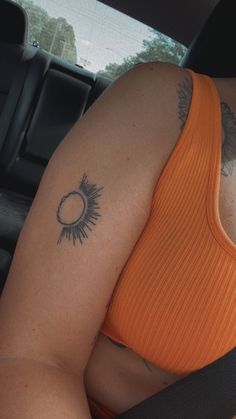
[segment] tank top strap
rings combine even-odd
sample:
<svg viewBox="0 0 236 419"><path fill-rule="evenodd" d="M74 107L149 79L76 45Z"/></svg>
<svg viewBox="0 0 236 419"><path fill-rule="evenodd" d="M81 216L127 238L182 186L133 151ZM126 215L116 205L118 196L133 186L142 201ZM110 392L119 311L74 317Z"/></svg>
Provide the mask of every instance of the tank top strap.
<svg viewBox="0 0 236 419"><path fill-rule="evenodd" d="M212 150L215 145L215 132L218 120L213 111L217 106L217 95L214 89L213 81L207 76L196 73L189 69L185 69L191 74L192 80L192 95L187 118L184 126L164 168L154 190L152 204L152 210L157 205L160 198L161 191L166 189L171 178L175 177L178 181L185 178L186 173L188 173L188 182L191 182L191 177L193 183L200 183L197 187L205 195L208 183L204 185L201 184L201 179L208 182L210 167L212 164Z"/></svg>

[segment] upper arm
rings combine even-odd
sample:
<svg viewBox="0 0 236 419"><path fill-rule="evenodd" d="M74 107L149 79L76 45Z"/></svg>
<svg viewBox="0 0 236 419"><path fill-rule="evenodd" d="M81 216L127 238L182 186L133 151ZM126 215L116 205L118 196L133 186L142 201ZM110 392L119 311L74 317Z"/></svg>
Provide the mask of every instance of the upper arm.
<svg viewBox="0 0 236 419"><path fill-rule="evenodd" d="M145 97L139 83L142 78L142 70L139 66L119 80L102 96L73 128L59 146L51 159L43 177L18 241L13 261L2 297L0 307L0 356L19 356L51 362L55 362L79 373L83 373L93 348L94 339L104 319L108 304L120 273L148 218L152 194L156 179L150 175L148 163L152 164L151 150L154 126L161 131L163 122L153 121L153 115L142 116L144 112L139 100L148 101L150 97ZM145 145L143 138L146 134Z"/></svg>

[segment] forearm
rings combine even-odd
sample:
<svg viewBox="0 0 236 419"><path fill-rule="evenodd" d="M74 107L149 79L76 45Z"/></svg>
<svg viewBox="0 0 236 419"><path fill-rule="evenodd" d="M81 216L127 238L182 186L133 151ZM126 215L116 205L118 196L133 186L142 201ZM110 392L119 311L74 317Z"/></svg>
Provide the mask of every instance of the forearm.
<svg viewBox="0 0 236 419"><path fill-rule="evenodd" d="M72 374L59 368L35 361L25 360L0 360L0 415L1 419L17 419L21 418L28 419L49 419L53 418L62 419L91 419L91 415L89 409L86 394L84 389L83 380Z"/></svg>

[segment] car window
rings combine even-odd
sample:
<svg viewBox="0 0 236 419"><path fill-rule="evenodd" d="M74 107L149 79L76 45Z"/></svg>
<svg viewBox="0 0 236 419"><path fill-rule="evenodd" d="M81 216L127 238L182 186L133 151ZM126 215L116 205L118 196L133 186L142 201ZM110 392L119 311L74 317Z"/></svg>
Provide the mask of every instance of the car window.
<svg viewBox="0 0 236 419"><path fill-rule="evenodd" d="M76 63L95 73L114 79L134 65L140 62L154 61L159 60L178 64L186 51L186 47L178 42L132 18L118 11L95 0L40 0L14 0L25 8L29 18L29 34L28 39L29 43L36 45L74 64Z"/></svg>

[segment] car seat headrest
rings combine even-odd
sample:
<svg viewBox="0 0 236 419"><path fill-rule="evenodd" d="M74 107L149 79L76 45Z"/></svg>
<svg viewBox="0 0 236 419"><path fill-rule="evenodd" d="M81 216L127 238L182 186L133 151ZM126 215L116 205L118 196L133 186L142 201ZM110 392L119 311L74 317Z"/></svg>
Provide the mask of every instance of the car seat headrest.
<svg viewBox="0 0 236 419"><path fill-rule="evenodd" d="M27 41L28 27L28 21L26 13L22 7L15 3L9 0L0 0L0 42L14 44L24 45Z"/></svg>
<svg viewBox="0 0 236 419"><path fill-rule="evenodd" d="M235 9L235 0L221 0L208 18L199 33L190 46L186 55L180 64L184 67L190 68L199 73L207 74L212 77L236 77L236 61L235 44L236 38Z"/></svg>

